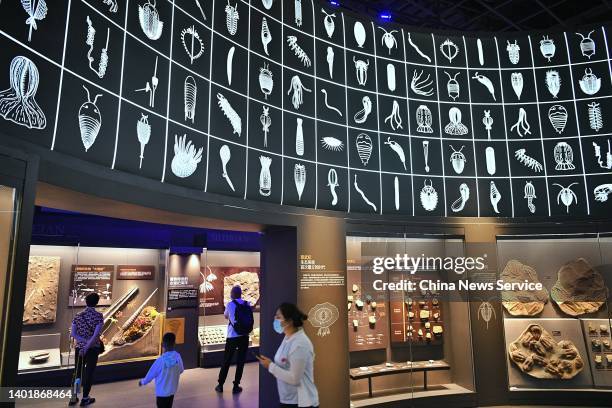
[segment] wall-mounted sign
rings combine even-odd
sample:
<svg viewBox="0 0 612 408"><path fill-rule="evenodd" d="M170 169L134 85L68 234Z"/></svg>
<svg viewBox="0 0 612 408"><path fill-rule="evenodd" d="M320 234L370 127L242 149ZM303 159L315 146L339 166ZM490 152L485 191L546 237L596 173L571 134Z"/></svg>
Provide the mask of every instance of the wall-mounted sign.
<svg viewBox="0 0 612 408"><path fill-rule="evenodd" d="M117 265L117 280L155 280L155 267L152 265Z"/></svg>
<svg viewBox="0 0 612 408"><path fill-rule="evenodd" d="M527 217L609 215L612 203L612 120L605 114L612 111L608 27L594 26L577 32L509 33L473 35L414 32L411 28L365 20L312 0L281 7L279 1L269 7L259 2L228 4L216 2L133 2L109 7L101 1L83 1L50 6L46 15L29 10L37 28L23 23L26 14L20 2L2 2L0 29L0 119L3 135L23 139L101 166L192 189L249 200L354 213L429 216ZM137 17L147 14L146 25Z"/></svg>
<svg viewBox="0 0 612 408"><path fill-rule="evenodd" d="M69 298L69 306L79 307L86 305L85 298L92 293L97 293L100 298L97 306L109 306L112 302L113 279L114 265L72 265Z"/></svg>

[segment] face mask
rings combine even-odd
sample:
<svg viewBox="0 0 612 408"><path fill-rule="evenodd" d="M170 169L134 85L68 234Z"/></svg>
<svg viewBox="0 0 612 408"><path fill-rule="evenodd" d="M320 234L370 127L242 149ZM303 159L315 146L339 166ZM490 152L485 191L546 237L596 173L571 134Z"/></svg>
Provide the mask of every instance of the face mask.
<svg viewBox="0 0 612 408"><path fill-rule="evenodd" d="M275 331L279 334L283 334L283 329L281 320L277 319L274 319L273 323L273 327Z"/></svg>

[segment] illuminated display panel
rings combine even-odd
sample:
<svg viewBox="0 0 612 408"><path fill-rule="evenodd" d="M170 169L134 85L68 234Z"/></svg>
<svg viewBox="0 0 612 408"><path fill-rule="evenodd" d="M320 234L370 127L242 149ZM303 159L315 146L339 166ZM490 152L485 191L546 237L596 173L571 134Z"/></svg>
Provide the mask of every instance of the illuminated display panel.
<svg viewBox="0 0 612 408"><path fill-rule="evenodd" d="M94 0L53 3L2 2L0 28L0 119L2 135L23 139L101 166L204 192L278 204L354 213L429 216L495 216L504 217L609 215L612 187L612 120L612 77L606 27L589 27L580 31L479 36L416 32L407 27L377 24L311 0L194 1L140 0L127 2Z"/></svg>

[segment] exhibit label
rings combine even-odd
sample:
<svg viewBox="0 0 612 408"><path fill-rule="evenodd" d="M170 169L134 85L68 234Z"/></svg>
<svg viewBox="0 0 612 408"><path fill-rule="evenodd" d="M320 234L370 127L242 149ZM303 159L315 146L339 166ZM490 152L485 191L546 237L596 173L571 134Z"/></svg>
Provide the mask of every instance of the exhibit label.
<svg viewBox="0 0 612 408"><path fill-rule="evenodd" d="M155 267L152 265L117 265L117 280L155 280Z"/></svg>

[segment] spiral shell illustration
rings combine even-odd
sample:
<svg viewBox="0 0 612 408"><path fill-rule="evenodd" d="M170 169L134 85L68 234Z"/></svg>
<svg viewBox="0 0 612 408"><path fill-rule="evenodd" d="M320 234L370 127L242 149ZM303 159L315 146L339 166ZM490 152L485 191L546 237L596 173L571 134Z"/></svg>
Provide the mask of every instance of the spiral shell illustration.
<svg viewBox="0 0 612 408"><path fill-rule="evenodd" d="M194 77L189 75L185 78L184 85L184 105L185 121L190 120L194 123L197 98L197 86Z"/></svg>
<svg viewBox="0 0 612 408"><path fill-rule="evenodd" d="M238 2L233 6L231 6L229 0L225 8L226 18L226 25L228 31L232 36L236 34L238 25L239 15L237 8Z"/></svg>
<svg viewBox="0 0 612 408"><path fill-rule="evenodd" d="M548 90L554 98L557 98L562 82L558 71L554 70L548 70L545 77L546 85Z"/></svg>
<svg viewBox="0 0 612 408"><path fill-rule="evenodd" d="M191 140L187 141L186 134L181 137L175 135L174 154L171 164L171 169L174 175L180 178L186 178L192 175L196 170L198 165L202 159L203 148L197 149Z"/></svg>
<svg viewBox="0 0 612 408"><path fill-rule="evenodd" d="M140 26L143 32L149 39L153 40L157 40L161 37L164 25L164 24L160 19L160 15L156 8L156 1L152 2L149 0L143 5L139 5L139 20Z"/></svg>
<svg viewBox="0 0 612 408"><path fill-rule="evenodd" d="M22 56L17 56L12 59L9 69L9 88L0 92L0 114L4 119L12 122L18 125L33 129L44 129L46 126L46 116L34 98L37 92L40 78L38 69L34 63L26 57Z"/></svg>
<svg viewBox="0 0 612 408"><path fill-rule="evenodd" d="M364 166L367 166L371 156L373 147L373 142L369 135L365 134L366 133L362 133L357 136L356 142L356 148L361 161Z"/></svg>
<svg viewBox="0 0 612 408"><path fill-rule="evenodd" d="M567 111L565 107L561 105L554 105L549 108L548 117L553 127L557 133L561 134L564 130L567 122L568 116Z"/></svg>

